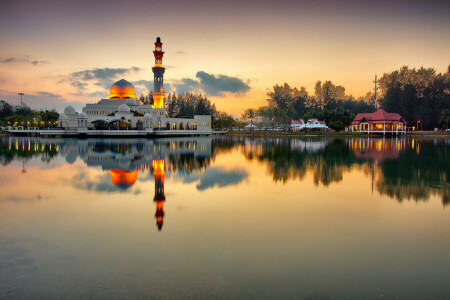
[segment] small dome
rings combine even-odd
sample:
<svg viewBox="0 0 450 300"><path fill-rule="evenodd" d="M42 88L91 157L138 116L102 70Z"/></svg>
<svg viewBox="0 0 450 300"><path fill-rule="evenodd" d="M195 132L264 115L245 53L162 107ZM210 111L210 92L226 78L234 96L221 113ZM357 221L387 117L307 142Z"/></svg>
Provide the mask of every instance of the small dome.
<svg viewBox="0 0 450 300"><path fill-rule="evenodd" d="M118 111L119 112L125 113L129 113L130 111L129 105L128 107L126 104L123 104L119 106Z"/></svg>
<svg viewBox="0 0 450 300"><path fill-rule="evenodd" d="M87 114L83 112L79 114L78 118L87 118Z"/></svg>
<svg viewBox="0 0 450 300"><path fill-rule="evenodd" d="M126 105L130 106L134 106L138 104L136 103L137 101L130 97L126 102Z"/></svg>
<svg viewBox="0 0 450 300"><path fill-rule="evenodd" d="M136 99L136 94L135 87L129 81L122 79L112 85L110 91L109 99L114 100L126 100L130 98Z"/></svg>
<svg viewBox="0 0 450 300"><path fill-rule="evenodd" d="M145 113L144 117L145 119L152 118L152 115L148 113Z"/></svg>
<svg viewBox="0 0 450 300"><path fill-rule="evenodd" d="M70 105L68 106L64 109L64 113L65 115L76 114L76 113L75 109L71 106Z"/></svg>
<svg viewBox="0 0 450 300"><path fill-rule="evenodd" d="M60 114L59 116L59 120L64 120L68 119L66 115L64 114Z"/></svg>

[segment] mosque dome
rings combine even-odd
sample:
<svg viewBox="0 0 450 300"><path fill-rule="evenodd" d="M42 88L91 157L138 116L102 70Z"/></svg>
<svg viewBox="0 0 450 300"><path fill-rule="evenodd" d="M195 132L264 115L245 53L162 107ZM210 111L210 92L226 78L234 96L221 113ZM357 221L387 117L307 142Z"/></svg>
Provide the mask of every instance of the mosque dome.
<svg viewBox="0 0 450 300"><path fill-rule="evenodd" d="M64 120L68 119L66 115L64 114L60 114L59 116L59 120Z"/></svg>
<svg viewBox="0 0 450 300"><path fill-rule="evenodd" d="M130 98L136 99L136 94L135 87L129 81L122 79L113 84L111 87L110 92L109 99L114 100L126 100Z"/></svg>
<svg viewBox="0 0 450 300"><path fill-rule="evenodd" d="M144 117L145 119L152 118L152 115L148 113L145 113Z"/></svg>
<svg viewBox="0 0 450 300"><path fill-rule="evenodd" d="M126 104L123 104L119 106L118 111L118 112L125 113L129 113L130 111L129 105L128 107Z"/></svg>
<svg viewBox="0 0 450 300"><path fill-rule="evenodd" d="M126 189L134 185L137 179L138 174L138 170L131 171L118 169L110 169L110 174L112 183L117 186L123 189Z"/></svg>
<svg viewBox="0 0 450 300"><path fill-rule="evenodd" d="M76 113L75 109L71 106L70 105L68 106L64 109L64 114L67 115L71 115L76 114Z"/></svg>
<svg viewBox="0 0 450 300"><path fill-rule="evenodd" d="M79 118L87 118L87 114L83 112L81 112L78 117Z"/></svg>
<svg viewBox="0 0 450 300"><path fill-rule="evenodd" d="M137 100L134 100L134 99L130 97L126 102L125 104L129 106L134 106L138 105L137 102Z"/></svg>

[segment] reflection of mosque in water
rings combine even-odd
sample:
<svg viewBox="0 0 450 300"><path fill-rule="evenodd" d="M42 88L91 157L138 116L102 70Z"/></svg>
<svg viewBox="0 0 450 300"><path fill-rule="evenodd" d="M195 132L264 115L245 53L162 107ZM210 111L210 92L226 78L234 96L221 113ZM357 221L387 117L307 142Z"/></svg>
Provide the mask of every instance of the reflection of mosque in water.
<svg viewBox="0 0 450 300"><path fill-rule="evenodd" d="M126 190L135 184L138 178L138 173L152 172L155 184L154 200L156 204L155 216L158 229L161 230L163 225L164 211L163 205L165 201L164 184L166 173L167 161L177 163L177 157L187 157L194 160L211 157L211 137L187 137L154 139L148 140L136 139L52 139L18 137L11 137L2 148L6 154L14 152L19 154L24 153L24 159L31 156L35 153L41 154L50 152L54 154L52 157L58 154L64 157L67 162L73 164L79 157L90 167L99 167L109 173L112 184L121 190Z"/></svg>
<svg viewBox="0 0 450 300"><path fill-rule="evenodd" d="M152 172L155 183L155 187L154 200L156 204L156 209L155 216L158 229L161 230L163 225L165 196L164 191L164 182L166 175L166 161L173 156L195 155L193 157L207 157L211 156L211 137L199 137L197 138L187 137L183 138L144 140L119 140L109 139L104 141L98 140L77 140L77 146L69 145L69 147L61 149L61 154L67 151L68 157L75 156L70 153L77 153L79 157L83 159L88 166L100 166L104 170L109 170L112 183L121 189L126 189L134 185L137 179L139 171L143 172L148 171Z"/></svg>

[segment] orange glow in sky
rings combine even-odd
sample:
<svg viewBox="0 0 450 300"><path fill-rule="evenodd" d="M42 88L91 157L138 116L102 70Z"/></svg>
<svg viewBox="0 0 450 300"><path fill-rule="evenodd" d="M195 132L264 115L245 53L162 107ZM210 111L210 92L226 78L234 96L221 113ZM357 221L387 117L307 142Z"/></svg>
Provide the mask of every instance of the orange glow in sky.
<svg viewBox="0 0 450 300"><path fill-rule="evenodd" d="M165 52L162 66L166 68L164 79L165 92L183 92L180 82L187 80L198 84L196 91L206 95L220 110L240 115L246 108L267 105L266 94L273 85L286 82L292 86L307 88L309 94L314 94L314 82L330 80L335 84L344 86L348 95L360 97L373 89L373 78L407 65L411 67L433 67L439 72L446 72L449 64L450 42L450 9L448 1L364 1L330 1L244 1L216 1L212 3L200 0L186 2L169 0L157 4L143 1L109 1L107 6L101 1L42 1L9 1L3 4L0 13L0 38L3 42L0 52L0 98L16 105L20 102L17 92L25 93L24 102L34 108L56 108L61 112L68 102L78 110L86 103L95 103L101 98L107 98L112 83L123 78L134 84L138 96L147 94L153 87L154 43L157 36L161 37ZM215 76L223 75L239 79L250 87L247 92L227 91L212 93L210 89L203 87L196 75L199 70Z"/></svg>

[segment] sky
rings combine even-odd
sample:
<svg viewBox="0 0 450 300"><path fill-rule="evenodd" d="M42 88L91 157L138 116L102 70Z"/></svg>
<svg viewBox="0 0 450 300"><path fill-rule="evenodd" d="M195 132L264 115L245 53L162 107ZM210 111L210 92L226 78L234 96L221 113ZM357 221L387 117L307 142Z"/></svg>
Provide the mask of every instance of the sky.
<svg viewBox="0 0 450 300"><path fill-rule="evenodd" d="M393 71L405 65L416 68L433 67L438 72L446 72L450 61L450 1L360 0L289 1L285 0L243 1L230 0L224 1L151 1L139 0L117 1L84 1L44 0L38 1L0 0L0 99L15 104L20 103L19 91L25 93L23 101L32 108L55 108L61 112L69 103L79 111L84 105L108 97L111 84L123 78L133 83L139 95L153 89L152 75L154 42L159 35L163 43L166 93L191 91L205 95L221 110L239 116L246 108L266 105L267 93L273 85L286 83L299 88L303 85L312 95L315 82L330 80L335 84L344 86L348 95L359 97L372 90L374 76Z"/></svg>

